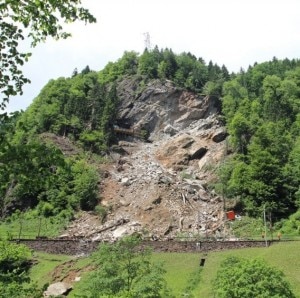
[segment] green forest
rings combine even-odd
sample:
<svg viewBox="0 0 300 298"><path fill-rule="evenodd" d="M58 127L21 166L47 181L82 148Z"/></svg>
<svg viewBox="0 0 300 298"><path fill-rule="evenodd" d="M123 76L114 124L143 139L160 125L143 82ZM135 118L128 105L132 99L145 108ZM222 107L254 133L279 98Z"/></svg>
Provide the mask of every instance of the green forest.
<svg viewBox="0 0 300 298"><path fill-rule="evenodd" d="M50 80L26 110L7 114L5 109L13 96L22 95L26 84L30 83L23 68L32 55L24 50L22 42L33 47L50 38L58 40L72 36L64 29L65 25L79 21L96 24L96 18L77 0L7 0L0 3L0 120L0 298L15 297L43 297L50 283L58 280L72 282L75 286L62 293L70 297L238 297L283 297L291 298L299 296L299 243L295 241L280 241L282 233L292 237L283 240L298 240L300 233L300 59L273 60L251 65L235 73L230 73L226 67L196 56L189 52L175 53L171 49L147 46L143 53L127 51L116 62L110 62L101 70L93 70L88 66L81 70L76 69L69 76ZM151 252L149 248L142 247L142 237L138 232L110 243L106 238L90 256L71 256L42 253L23 244L29 238L50 245L47 238L57 237L78 215L87 214L97 217L103 225L114 208L105 204L100 183L111 174L105 168L111 166L113 153L124 148L118 145L117 129L124 128L118 121L118 113L124 102L123 86L124 82L133 88L128 94L139 98L150 85L159 82L161 86L172 86L173 91L197 95L197 99L214 99L222 107L216 122L226 138L220 141L226 147L219 164L210 167L215 179L205 183L205 190L210 195L207 200L217 200L224 216L227 204L244 218L231 222L221 219L225 235L227 223L237 238L254 243L263 243L266 247L217 251L202 250L199 229L195 253ZM151 142L149 127L139 127L139 142ZM74 235L82 249L88 238ZM186 178L200 179L185 173ZM264 214L264 231L260 236ZM135 105L131 102L125 109L130 109ZM152 204L162 201L160 195ZM113 230L118 226L114 224L107 227ZM94 34L97 42L104 40ZM187 200L181 192L183 201L184 206ZM265 241L251 241L262 237ZM89 42L86 49L94 48ZM81 223L85 233L87 225ZM278 232L276 241L272 235ZM174 239L181 241L179 234ZM120 18L114 18L121 25Z"/></svg>
<svg viewBox="0 0 300 298"><path fill-rule="evenodd" d="M300 60L279 60L274 57L272 61L261 63L255 63L246 70L241 69L238 73L229 73L225 65L220 66L210 61L208 63L188 52L177 54L170 49L160 49L156 46L152 51L147 49L141 54L126 51L118 61L108 63L102 71L93 71L88 66L79 72L76 68L69 77L49 81L26 111L16 112L1 120L0 167L0 216L5 219L17 211L34 210L35 214L48 217L59 216L70 219L77 210L93 210L101 199L98 186L101 175L94 161L105 162L105 157L116 140L113 129L120 100L117 90L119 82L126 78L132 78L139 83L138 94L150 80L170 80L180 89L184 89L203 95L218 96L222 103L222 120L229 134L227 156L218 172L219 181L214 186L216 191L229 199L238 199L240 210L246 214L254 217L260 215L263 207L273 213L278 221L296 212L300 204ZM81 151L75 155L66 155L54 145L49 135L61 136L74 142Z"/></svg>

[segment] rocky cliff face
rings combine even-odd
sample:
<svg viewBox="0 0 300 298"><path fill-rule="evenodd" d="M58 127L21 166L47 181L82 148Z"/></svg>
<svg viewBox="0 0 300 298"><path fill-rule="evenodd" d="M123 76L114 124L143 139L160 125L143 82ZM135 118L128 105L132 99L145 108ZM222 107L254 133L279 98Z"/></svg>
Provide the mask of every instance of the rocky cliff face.
<svg viewBox="0 0 300 298"><path fill-rule="evenodd" d="M169 80L164 83L160 81L153 81L144 87L143 91L138 92L137 82L125 80L119 84L119 95L121 99L121 104L118 119L118 123L123 127L131 127L137 129L145 129L150 135L150 140L156 140L160 138L163 132L173 135L186 128L200 119L205 119L218 113L220 109L220 103L218 98L214 97L199 97L192 93L187 91L180 90L173 85Z"/></svg>
<svg viewBox="0 0 300 298"><path fill-rule="evenodd" d="M111 240L136 231L154 238L172 238L180 236L217 236L222 230L224 216L222 199L214 193L209 191L209 186L215 179L214 171L224 157L226 146L226 131L219 122L220 100L215 97L203 97L187 91L178 89L170 82L152 81L140 91L139 82L127 79L119 84L118 91L121 101L117 122L119 128L131 129L135 131L146 130L148 134L148 141L144 141L140 137L120 133L118 146L114 146L111 156L113 162L103 167L104 175L101 185L101 195L102 203L108 211L105 221L101 224L95 217L89 216L79 219L80 225L75 222L66 234L78 236L83 235L95 240Z"/></svg>

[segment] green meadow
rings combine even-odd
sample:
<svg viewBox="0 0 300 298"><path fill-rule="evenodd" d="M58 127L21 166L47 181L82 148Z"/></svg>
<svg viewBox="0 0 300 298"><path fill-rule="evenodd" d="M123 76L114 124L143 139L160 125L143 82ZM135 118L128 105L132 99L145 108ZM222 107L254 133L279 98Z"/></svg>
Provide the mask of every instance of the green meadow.
<svg viewBox="0 0 300 298"><path fill-rule="evenodd" d="M232 255L245 258L260 258L266 261L269 265L277 268L283 271L293 290L297 297L300 297L300 241L298 242L283 242L274 244L269 247L257 248L240 249L217 252L211 252L207 254L185 254L181 253L177 254L173 253L167 254L154 254L153 257L155 260L164 261L167 272L166 278L169 285L173 290L176 297L181 297L182 292L188 281L189 276L199 268L201 258L205 258L205 264L201 273L201 278L199 284L194 292L195 297L203 297L205 298L214 297L212 290L212 282L215 277L221 262L227 257Z"/></svg>
<svg viewBox="0 0 300 298"><path fill-rule="evenodd" d="M227 257L232 255L245 258L260 258L266 261L268 265L275 267L283 271L287 280L291 285L296 297L300 297L300 241L293 241L289 242L283 242L275 243L269 247L241 249L230 250L226 251L203 253L153 253L153 261L162 262L167 272L165 277L168 284L176 298L183 297L182 294L192 278L199 274L200 260L205 258L205 263L200 272L200 280L193 291L194 297L202 297L207 298L214 297L212 289L212 282L214 279L222 261ZM91 264L89 258L79 258L75 259L74 257L57 255L50 255L42 253L36 253L35 257L38 263L31 269L31 276L34 281L38 282L39 287L52 282L53 277L65 278L70 272L74 270L78 272ZM83 292L84 280L89 277L87 273L79 273L82 277L80 281L75 283L73 291L67 297L79 297Z"/></svg>

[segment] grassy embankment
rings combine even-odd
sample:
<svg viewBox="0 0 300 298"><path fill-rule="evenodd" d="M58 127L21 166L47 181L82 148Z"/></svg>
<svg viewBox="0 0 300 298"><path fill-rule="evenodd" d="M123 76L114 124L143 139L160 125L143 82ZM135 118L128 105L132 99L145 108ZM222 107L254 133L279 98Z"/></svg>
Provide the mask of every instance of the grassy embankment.
<svg viewBox="0 0 300 298"><path fill-rule="evenodd" d="M195 297L213 297L211 289L211 283L215 276L221 262L229 255L236 255L242 257L252 258L256 257L263 258L269 264L283 271L297 296L300 298L300 257L299 252L300 246L300 242L287 242L275 244L268 248L261 248L243 249L220 252L215 252L209 253L206 257L202 254L171 253L153 254L153 259L159 261L164 261L167 272L166 278L176 297L181 297L182 292L186 286L190 275L196 272L199 268L199 264L201 257L206 259L205 265L201 274L201 280L199 285L194 292ZM11 237L18 238L34 238L39 235L51 237L58 235L68 221L60 218L38 218L29 212L21 217L13 216L6 221L0 222L0 239L7 239ZM89 259L80 259L77 261L68 262L75 259L69 256L57 256L38 253L36 257L39 263L31 269L32 280L37 281L40 286L52 281L54 277L51 273L58 265L69 262L61 266L62 271L59 273L61 278L68 275L69 271L73 269L79 270L89 263ZM243 238L261 239L262 222L244 218L241 222L237 221L230 227L236 236ZM282 239L299 239L298 233L288 234L289 230L283 230ZM80 295L81 286L84 281L84 276L82 282L76 283L75 288L69 297L74 297L74 294ZM268 231L268 239L271 238L270 231ZM273 237L277 238L276 230Z"/></svg>
<svg viewBox="0 0 300 298"><path fill-rule="evenodd" d="M296 297L300 297L300 256L299 252L300 248L300 242L283 242L275 244L267 248L257 248L241 249L219 252L213 252L209 253L205 256L202 254L155 254L153 258L165 261L165 267L168 271L166 276L168 283L172 288L177 297L180 297L180 294L185 286L187 278L199 265L200 258L204 257L206 260L203 269L200 283L196 290L194 291L195 297L206 297L204 298L214 297L212 291L211 284L222 261L228 256L233 255L245 258L260 258L265 260L269 265L277 268L283 271L287 279L291 285Z"/></svg>
<svg viewBox="0 0 300 298"><path fill-rule="evenodd" d="M56 216L57 217L40 217L36 216L33 212L27 212L20 215L13 215L4 221L0 221L0 239L16 239L20 238L24 239L34 239L39 236L45 236L50 238L59 235L64 229L68 223L69 219Z"/></svg>
<svg viewBox="0 0 300 298"><path fill-rule="evenodd" d="M166 278L168 284L177 298L182 297L182 293L187 284L190 275L199 270L199 263L201 258L205 258L205 265L201 274L201 280L194 292L195 297L203 297L208 298L213 297L211 285L222 260L231 255L247 258L262 258L271 266L281 269L290 283L295 294L300 298L300 257L299 252L300 246L300 242L282 242L274 244L267 248L259 248L241 249L219 252L211 252L206 255L199 253L195 254L185 253L153 253L153 260L164 262L167 271ZM37 254L37 257L40 262L34 266L31 272L32 279L38 282L39 286L43 286L46 282L51 282L51 277L54 277L49 272L53 271L56 266L72 259L71 257L63 256L54 256L43 254ZM71 265L74 267L65 266L61 272L61 277L67 276L70 270L78 270L85 267L89 264L89 259L79 259ZM82 281L75 283L74 289L68 297L75 297L75 293L79 297L82 292L82 288L86 275L83 275Z"/></svg>

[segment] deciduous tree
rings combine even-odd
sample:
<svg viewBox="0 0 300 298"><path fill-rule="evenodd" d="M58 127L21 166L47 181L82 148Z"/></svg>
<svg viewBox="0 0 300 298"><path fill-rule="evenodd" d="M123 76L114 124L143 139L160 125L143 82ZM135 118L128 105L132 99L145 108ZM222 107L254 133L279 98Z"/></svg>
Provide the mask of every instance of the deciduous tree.
<svg viewBox="0 0 300 298"><path fill-rule="evenodd" d="M36 298L41 297L42 293L34 284L30 284L30 279L27 273L30 264L31 254L30 250L26 246L7 242L5 241L0 241L0 298L12 297L21 298Z"/></svg>
<svg viewBox="0 0 300 298"><path fill-rule="evenodd" d="M273 297L288 298L293 298L295 297L288 283L284 278L284 274L280 270L271 267L261 260L255 259L246 260L235 257L228 257L221 265L214 283L215 297L220 298L241 298L239 297L248 298L256 297L265 298Z"/></svg>
<svg viewBox="0 0 300 298"><path fill-rule="evenodd" d="M156 264L151 261L149 250L139 250L137 246L141 243L137 237L126 237L114 244L101 244L98 251L93 256L96 269L90 276L87 282L86 292L88 293L85 297L115 297L148 298L172 297L167 290L165 281L163 276L165 272L161 264Z"/></svg>
<svg viewBox="0 0 300 298"><path fill-rule="evenodd" d="M0 91L3 97L0 103L0 107L4 109L11 95L22 94L22 88L24 84L29 82L29 79L25 78L22 72L21 68L24 63L28 61L31 53L24 53L20 52L19 47L20 42L26 38L30 41L32 46L36 46L40 42L46 40L47 37L52 37L57 39L69 37L71 35L63 30L62 23L67 23L74 22L78 20L91 23L97 20L91 15L87 9L81 7L81 0L25 0L11 0L0 2L0 54Z"/></svg>

